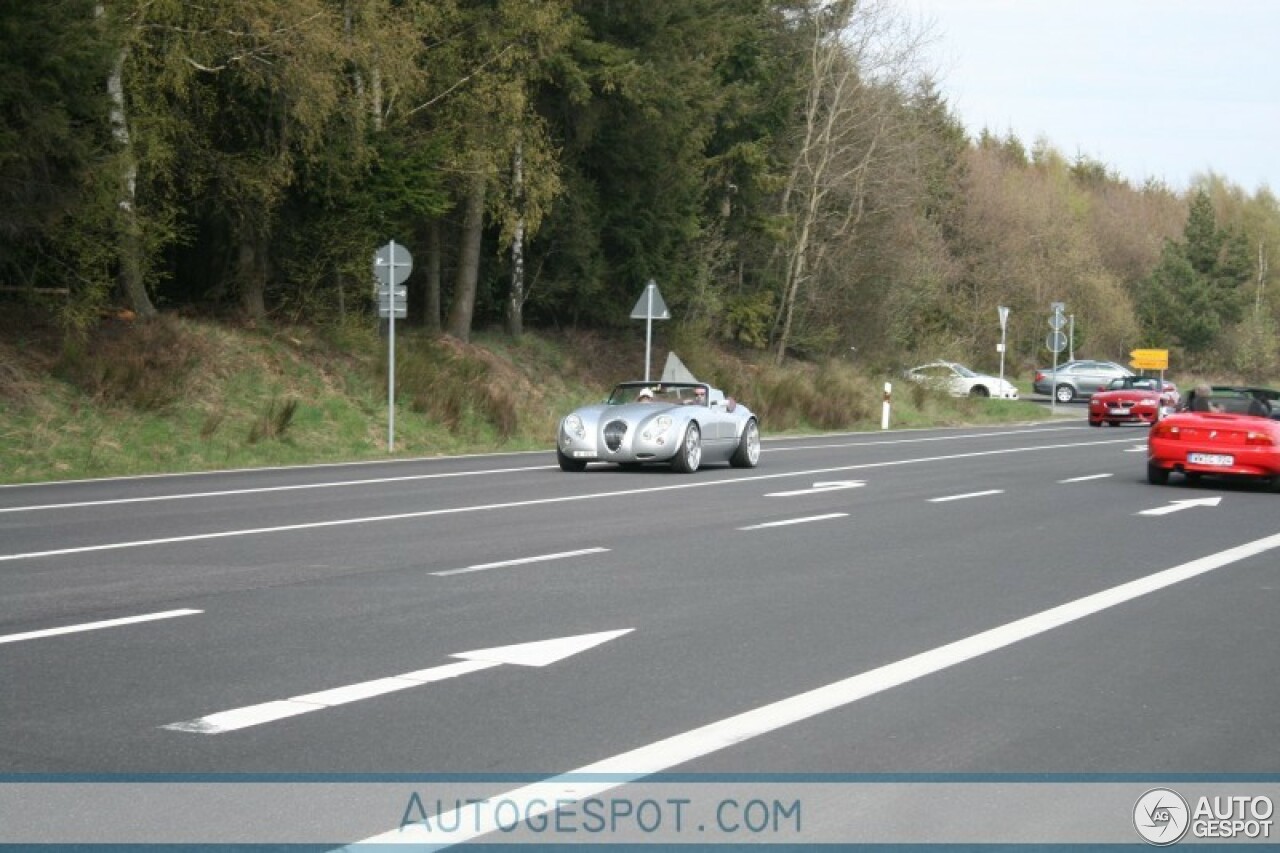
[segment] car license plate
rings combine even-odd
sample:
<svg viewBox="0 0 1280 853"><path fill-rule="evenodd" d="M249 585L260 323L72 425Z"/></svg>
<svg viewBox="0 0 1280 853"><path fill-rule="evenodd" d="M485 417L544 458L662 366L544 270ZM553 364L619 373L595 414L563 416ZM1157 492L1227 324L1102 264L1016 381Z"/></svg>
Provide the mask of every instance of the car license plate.
<svg viewBox="0 0 1280 853"><path fill-rule="evenodd" d="M1110 414L1115 415L1130 415L1130 409L1126 407L1112 407L1109 411Z"/></svg>
<svg viewBox="0 0 1280 853"><path fill-rule="evenodd" d="M1230 455L1218 454L1189 453L1187 459L1189 463L1213 466L1232 466L1234 463L1234 457Z"/></svg>

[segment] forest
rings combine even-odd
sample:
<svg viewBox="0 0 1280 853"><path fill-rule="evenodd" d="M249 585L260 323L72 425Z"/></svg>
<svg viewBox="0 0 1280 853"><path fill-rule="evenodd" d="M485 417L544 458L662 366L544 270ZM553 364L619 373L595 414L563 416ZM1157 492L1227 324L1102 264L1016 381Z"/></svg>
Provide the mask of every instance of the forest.
<svg viewBox="0 0 1280 853"><path fill-rule="evenodd" d="M42 305L72 338L112 316L143 323L164 312L265 326L376 321L372 253L391 238L412 250L408 325L466 342L476 330L619 329L648 280L654 280L683 331L782 362L851 357L879 366L950 357L990 369L1001 334L996 307L1009 307L1008 354L1017 368L1044 364L1049 305L1062 301L1074 318L1075 354L1122 361L1133 347L1166 347L1179 367L1262 380L1280 375L1280 299L1267 263L1280 241L1280 208L1269 187L1246 189L1213 172L1188 176L1188 189L1132 184L1102 162L992 129L968 135L923 57L933 32L887 0L45 0L0 3L0 303Z"/></svg>

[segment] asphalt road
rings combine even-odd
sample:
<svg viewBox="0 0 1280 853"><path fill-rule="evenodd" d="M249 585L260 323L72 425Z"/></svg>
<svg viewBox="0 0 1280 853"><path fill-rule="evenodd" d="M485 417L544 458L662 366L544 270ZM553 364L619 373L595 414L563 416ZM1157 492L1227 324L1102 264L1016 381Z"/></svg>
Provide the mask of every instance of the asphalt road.
<svg viewBox="0 0 1280 853"><path fill-rule="evenodd" d="M766 441L758 469L707 468L688 477L667 470L560 472L549 452L0 488L0 774L423 774L489 774L492 791L578 769L613 774L606 787L651 774L993 774L1274 773L1280 765L1280 637L1277 633L1280 497L1248 484L1146 485L1143 428L1095 429L1070 421L1041 425L835 435ZM344 842L393 828L398 814L369 814ZM532 642L578 637L581 642L525 647Z"/></svg>

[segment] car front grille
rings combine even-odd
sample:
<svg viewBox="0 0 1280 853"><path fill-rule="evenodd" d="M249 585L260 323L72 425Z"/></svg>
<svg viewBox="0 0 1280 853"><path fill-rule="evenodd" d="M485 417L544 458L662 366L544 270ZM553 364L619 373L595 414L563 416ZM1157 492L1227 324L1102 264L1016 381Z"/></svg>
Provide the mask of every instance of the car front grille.
<svg viewBox="0 0 1280 853"><path fill-rule="evenodd" d="M605 444L610 451L616 452L621 446L627 431L627 425L624 421L618 420L614 420L605 425L603 433Z"/></svg>

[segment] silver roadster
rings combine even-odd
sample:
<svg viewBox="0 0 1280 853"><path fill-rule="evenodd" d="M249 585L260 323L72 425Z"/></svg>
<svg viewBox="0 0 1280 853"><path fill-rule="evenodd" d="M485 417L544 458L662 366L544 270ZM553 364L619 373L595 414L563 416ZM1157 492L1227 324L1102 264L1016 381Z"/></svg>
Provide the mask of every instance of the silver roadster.
<svg viewBox="0 0 1280 853"><path fill-rule="evenodd" d="M590 462L609 462L627 467L653 463L669 463L676 472L691 473L705 463L718 462L745 469L757 466L761 450L758 420L748 407L725 396L724 392L701 382L625 382L617 385L604 403L579 408L560 421L557 442L557 458L562 471L582 472Z"/></svg>

